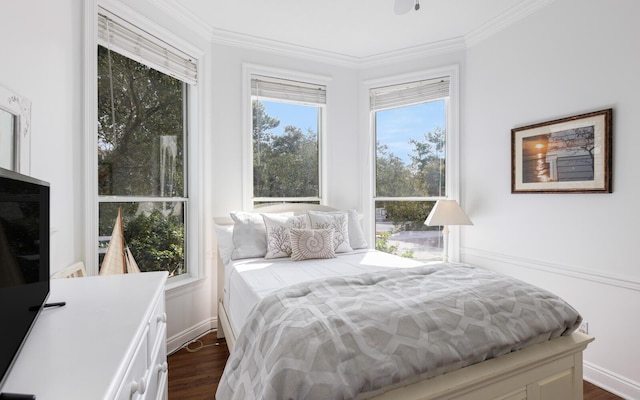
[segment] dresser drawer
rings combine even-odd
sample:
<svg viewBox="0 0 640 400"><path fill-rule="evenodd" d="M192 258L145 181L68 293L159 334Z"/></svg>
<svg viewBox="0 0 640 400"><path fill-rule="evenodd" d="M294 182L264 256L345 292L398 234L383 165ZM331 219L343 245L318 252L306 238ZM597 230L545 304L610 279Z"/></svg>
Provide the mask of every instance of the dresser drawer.
<svg viewBox="0 0 640 400"><path fill-rule="evenodd" d="M144 332L131 360L124 378L116 396L116 400L121 400L140 399L143 394L148 390L148 379L147 375L148 369L148 360L149 356L148 351L148 327L146 327Z"/></svg>
<svg viewBox="0 0 640 400"><path fill-rule="evenodd" d="M167 390L166 386L167 384L168 366L166 352L166 340L158 340L158 346L154 349L152 357L153 358L148 371L148 390L145 399L151 400L162 399ZM159 326L158 336L166 337L166 326Z"/></svg>
<svg viewBox="0 0 640 400"><path fill-rule="evenodd" d="M157 302L149 322L148 343L148 361L150 366L154 355L154 350L157 346L159 340L166 342L164 338L166 334L166 321L165 302L164 296L161 296ZM163 333L163 339L158 337L162 330Z"/></svg>

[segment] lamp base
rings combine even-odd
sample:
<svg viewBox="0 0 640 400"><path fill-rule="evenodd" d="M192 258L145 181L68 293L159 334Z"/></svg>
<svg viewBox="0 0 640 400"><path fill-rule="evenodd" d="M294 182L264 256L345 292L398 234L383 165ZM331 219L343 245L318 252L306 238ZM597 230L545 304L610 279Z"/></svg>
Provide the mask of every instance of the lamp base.
<svg viewBox="0 0 640 400"><path fill-rule="evenodd" d="M443 236L443 263L447 263L449 262L448 253L448 243L449 229L447 225L444 225L443 228L442 232Z"/></svg>

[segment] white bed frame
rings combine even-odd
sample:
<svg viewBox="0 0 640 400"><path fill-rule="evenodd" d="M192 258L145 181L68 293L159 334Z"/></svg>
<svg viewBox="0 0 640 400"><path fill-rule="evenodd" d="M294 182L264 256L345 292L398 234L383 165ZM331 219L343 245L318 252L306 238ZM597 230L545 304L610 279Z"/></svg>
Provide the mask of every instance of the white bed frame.
<svg viewBox="0 0 640 400"><path fill-rule="evenodd" d="M575 331L571 336L562 337L515 352L436 377L385 392L374 397L375 400L523 400L583 400L583 361L582 352L594 338ZM234 332L230 324L224 301L224 265L218 256L218 327L217 334L219 338L225 337L230 351L234 348L238 332ZM285 203L258 208L252 212L273 213L292 211L297 214L307 210L334 211L337 209L325 206L309 204L289 204ZM234 224L230 217L215 218L215 223L221 225Z"/></svg>

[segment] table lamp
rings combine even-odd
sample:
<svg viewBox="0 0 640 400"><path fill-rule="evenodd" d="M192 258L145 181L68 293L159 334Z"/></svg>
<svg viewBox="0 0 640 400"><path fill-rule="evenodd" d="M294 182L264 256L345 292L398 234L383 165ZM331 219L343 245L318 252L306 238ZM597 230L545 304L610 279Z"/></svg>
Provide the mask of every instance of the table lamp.
<svg viewBox="0 0 640 400"><path fill-rule="evenodd" d="M474 225L459 205L456 200L439 200L432 209L424 224L428 226L443 226L443 248L444 252L443 257L443 262L448 263L448 245L449 225Z"/></svg>

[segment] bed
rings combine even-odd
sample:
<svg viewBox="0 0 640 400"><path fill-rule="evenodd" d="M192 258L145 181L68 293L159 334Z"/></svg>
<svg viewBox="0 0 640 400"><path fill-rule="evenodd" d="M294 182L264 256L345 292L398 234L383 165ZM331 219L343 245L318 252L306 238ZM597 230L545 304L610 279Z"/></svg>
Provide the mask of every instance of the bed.
<svg viewBox="0 0 640 400"><path fill-rule="evenodd" d="M541 330L540 325L552 328L529 334L516 344L510 336L521 334L520 322L508 333L486 325L479 332L474 325L458 321L443 332L425 334L425 328L387 319L398 311L412 309L417 298L428 293L441 305L466 304L466 308L495 306L477 305L463 296L495 297L503 304L505 296L495 294L503 290L519 296L525 290L518 287L522 283L489 271L459 264L425 264L368 249L358 228L359 220L355 211L343 212L327 206L303 204L281 204L259 208L250 213L215 219L218 242L218 337L225 337L231 354L217 393L217 399L239 398L282 398L465 399L530 399L582 399L582 352L593 339L574 330L582 318L564 302L547 315L538 318L533 330ZM234 254L234 239L244 240L242 235L256 236L253 230L262 219L268 232L276 232L282 223L307 214L314 215L316 222L337 221L335 214L343 217L324 239L334 244L336 250L346 242L354 245L325 259L291 260L300 256L295 240L309 231L291 225L289 246L295 247L290 257L280 257L278 246L271 246L279 237L267 235L268 258L249 246L243 254ZM394 364L386 365L387 355L370 353L379 337L403 342L394 346ZM342 327L336 328L336 321L364 319L375 315L369 326L357 327L346 335ZM450 321L448 309L435 308L422 314L430 314L427 325L436 320ZM458 298L443 294L446 286L455 286L468 281L474 287L462 289ZM281 338L285 330L298 332L301 342ZM302 358L312 358L311 362L291 361L291 351L302 351ZM380 308L379 296L393 297L386 308ZM438 335L446 337L450 344L442 345ZM485 347L486 337L498 343ZM343 382L338 390L330 386L337 381ZM348 307L362 297L362 305ZM309 325L309 315L319 318ZM334 334L353 341L336 340ZM387 326L394 326L395 332L386 332ZM407 340L413 328L415 340ZM344 318L341 310L353 313ZM492 320L501 314L490 312ZM352 372L364 365L362 373ZM551 296L540 289L545 299ZM345 227L341 236L335 232ZM527 298L523 304L536 302ZM425 345L427 336L433 343Z"/></svg>

